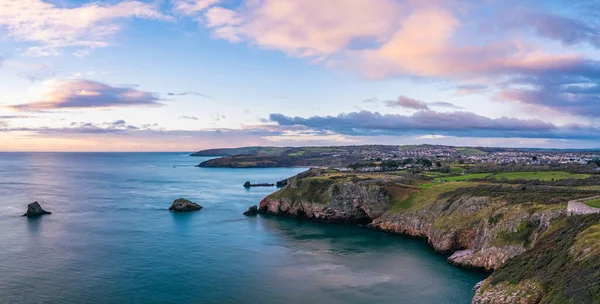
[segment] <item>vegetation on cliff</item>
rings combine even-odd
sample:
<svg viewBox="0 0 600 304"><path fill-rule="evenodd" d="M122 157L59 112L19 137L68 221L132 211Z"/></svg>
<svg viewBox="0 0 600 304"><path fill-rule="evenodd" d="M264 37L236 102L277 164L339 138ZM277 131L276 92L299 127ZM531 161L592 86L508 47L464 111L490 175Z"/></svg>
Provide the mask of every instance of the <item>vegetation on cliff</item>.
<svg viewBox="0 0 600 304"><path fill-rule="evenodd" d="M494 178L478 175L472 177L432 183L426 175L402 171L363 173L342 172L330 169L312 169L288 180L288 185L264 199L259 207L267 213L308 218L323 221L368 223L370 227L386 231L426 238L436 251L454 253L449 262L468 267L496 268L508 259L521 253L532 247L543 233L549 229L551 220L566 215L567 201L574 199L597 196L600 190L592 188L581 188L558 185L559 181L546 181L541 184L517 183L504 183Z"/></svg>
<svg viewBox="0 0 600 304"><path fill-rule="evenodd" d="M522 299L527 294L530 301L523 303L600 303L600 214L594 214L559 218L554 221L551 228L538 240L532 249L511 259L491 275L477 292L474 303L486 303L493 298L506 298L511 296L517 301ZM525 288L531 289L524 293ZM538 288L529 288L533 285Z"/></svg>
<svg viewBox="0 0 600 304"><path fill-rule="evenodd" d="M588 167L557 167L555 171L537 172L525 167L520 172L483 172L466 174L472 167L457 166L458 170L417 172L406 170L382 172L344 172L332 169L312 169L289 179L287 185L264 199L260 205L260 212L305 218L321 221L365 224L374 229L424 238L438 252L450 253L449 262L458 266L482 268L495 271L478 289L474 303L600 303L600 219L600 215L574 216L566 210L569 203L582 198L589 205L596 206L600 192L600 177Z"/></svg>

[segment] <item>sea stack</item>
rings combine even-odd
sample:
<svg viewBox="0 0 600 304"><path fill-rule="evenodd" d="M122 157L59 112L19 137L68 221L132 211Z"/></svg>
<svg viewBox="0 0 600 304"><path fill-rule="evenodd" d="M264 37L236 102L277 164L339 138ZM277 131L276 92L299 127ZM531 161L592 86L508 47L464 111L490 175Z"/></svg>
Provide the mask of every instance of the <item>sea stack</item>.
<svg viewBox="0 0 600 304"><path fill-rule="evenodd" d="M195 203L183 198L179 198L174 201L172 205L169 209L169 211L182 212L188 212L201 210L203 207L196 203Z"/></svg>
<svg viewBox="0 0 600 304"><path fill-rule="evenodd" d="M243 215L250 216L260 214L264 214L266 210L261 208L260 210L257 205L252 205L254 206L249 207L247 211L243 213Z"/></svg>
<svg viewBox="0 0 600 304"><path fill-rule="evenodd" d="M37 201L36 202L30 203L28 206L27 212L24 214L22 215L24 216L31 217L35 217L47 214L51 214L51 212L45 211L40 205Z"/></svg>
<svg viewBox="0 0 600 304"><path fill-rule="evenodd" d="M271 187L275 185L276 184L265 183L253 184L249 181L246 181L243 186L243 187L247 188L254 187Z"/></svg>

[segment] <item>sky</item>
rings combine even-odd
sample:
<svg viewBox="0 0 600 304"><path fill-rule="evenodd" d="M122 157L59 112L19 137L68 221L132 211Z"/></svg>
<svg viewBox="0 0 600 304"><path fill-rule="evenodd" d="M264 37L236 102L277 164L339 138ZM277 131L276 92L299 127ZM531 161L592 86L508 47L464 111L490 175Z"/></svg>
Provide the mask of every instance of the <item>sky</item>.
<svg viewBox="0 0 600 304"><path fill-rule="evenodd" d="M600 148L600 11L600 0L559 1L555 0L221 0L0 0L0 151L193 151L210 148L258 145L275 146L386 144L440 144L444 145L552 148Z"/></svg>

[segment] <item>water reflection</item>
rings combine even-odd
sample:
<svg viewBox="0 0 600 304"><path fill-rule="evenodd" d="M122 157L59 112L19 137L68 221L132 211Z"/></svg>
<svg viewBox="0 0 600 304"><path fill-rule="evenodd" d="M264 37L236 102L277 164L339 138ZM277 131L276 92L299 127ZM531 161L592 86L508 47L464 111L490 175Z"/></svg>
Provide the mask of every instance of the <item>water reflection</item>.
<svg viewBox="0 0 600 304"><path fill-rule="evenodd" d="M35 237L39 237L41 229L42 223L42 216L38 216L38 217L26 217L28 230L30 235Z"/></svg>

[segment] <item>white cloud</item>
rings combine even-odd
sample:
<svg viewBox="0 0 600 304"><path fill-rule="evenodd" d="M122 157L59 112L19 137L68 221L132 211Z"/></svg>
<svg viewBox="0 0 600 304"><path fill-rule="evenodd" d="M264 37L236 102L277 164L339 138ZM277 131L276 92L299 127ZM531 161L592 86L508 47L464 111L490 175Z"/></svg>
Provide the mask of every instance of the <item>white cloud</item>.
<svg viewBox="0 0 600 304"><path fill-rule="evenodd" d="M220 2L220 0L173 0L173 11L180 14L185 15L193 15L199 12L203 11L212 6Z"/></svg>
<svg viewBox="0 0 600 304"><path fill-rule="evenodd" d="M155 5L142 2L129 0L117 3L92 3L76 7L63 7L40 0L0 0L0 32L5 31L9 37L18 41L32 42L38 44L30 47L25 51L25 55L34 56L46 56L57 55L61 53L61 48L68 47L75 47L79 49L74 52L78 55L84 55L89 49L105 47L109 45L108 39L120 30L120 25L116 22L121 19L135 18L168 21L173 18L160 12Z"/></svg>

